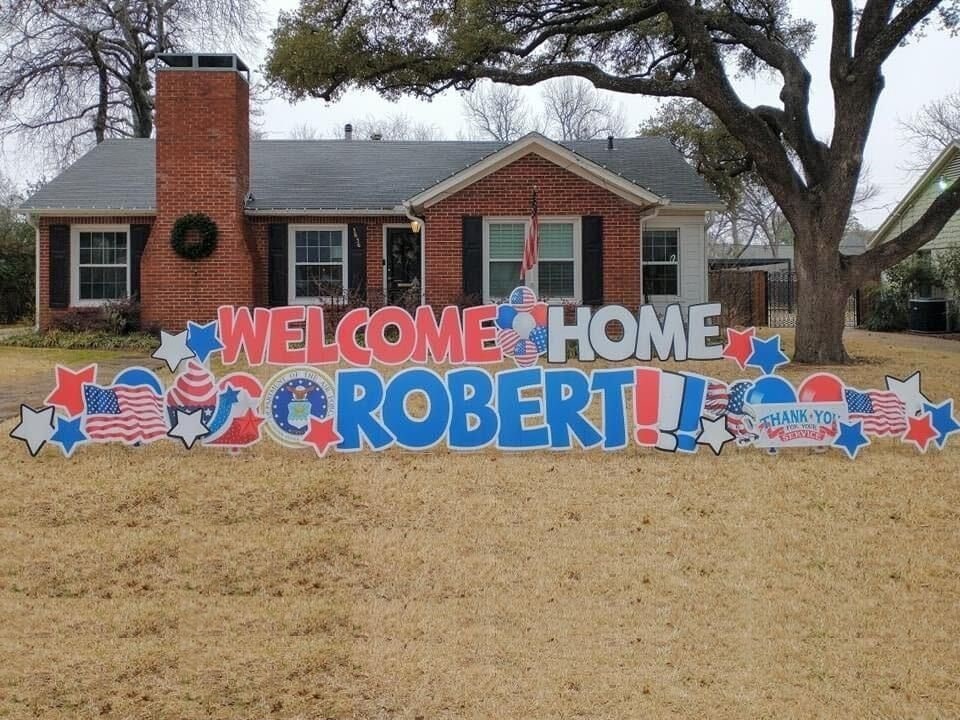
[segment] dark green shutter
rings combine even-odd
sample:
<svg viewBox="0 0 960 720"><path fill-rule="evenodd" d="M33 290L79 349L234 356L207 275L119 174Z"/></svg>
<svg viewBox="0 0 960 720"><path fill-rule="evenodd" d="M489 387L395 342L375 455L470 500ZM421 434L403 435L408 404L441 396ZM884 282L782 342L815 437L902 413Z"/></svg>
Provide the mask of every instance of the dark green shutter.
<svg viewBox="0 0 960 720"><path fill-rule="evenodd" d="M348 249L347 262L349 275L348 282L348 290L355 296L366 299L367 286L367 270L366 261L367 241L365 224L349 224L348 229Z"/></svg>
<svg viewBox="0 0 960 720"><path fill-rule="evenodd" d="M49 308L65 308L70 306L70 225L51 225L49 229Z"/></svg>
<svg viewBox="0 0 960 720"><path fill-rule="evenodd" d="M463 295L468 296L475 296L478 302L482 300L483 280L483 221L481 216L464 216L462 220L462 263Z"/></svg>
<svg viewBox="0 0 960 720"><path fill-rule="evenodd" d="M582 264L582 293L584 305L601 305L604 301L603 274L603 218L599 216L583 216L582 221L582 240L581 244Z"/></svg>
<svg viewBox="0 0 960 720"><path fill-rule="evenodd" d="M149 235L151 227L148 225L132 225L130 229L130 297L140 298L141 276L141 261Z"/></svg>
<svg viewBox="0 0 960 720"><path fill-rule="evenodd" d="M268 231L268 250L267 254L268 276L268 306L273 307L288 305L288 224L269 224Z"/></svg>

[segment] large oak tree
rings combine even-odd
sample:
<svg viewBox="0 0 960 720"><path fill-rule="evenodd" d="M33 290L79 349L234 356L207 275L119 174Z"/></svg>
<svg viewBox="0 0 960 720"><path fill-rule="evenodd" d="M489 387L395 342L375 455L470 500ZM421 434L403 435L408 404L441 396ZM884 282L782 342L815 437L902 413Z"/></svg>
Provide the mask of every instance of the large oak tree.
<svg viewBox="0 0 960 720"><path fill-rule="evenodd" d="M655 96L692 98L710 109L746 150L755 168L793 229L799 286L796 361L841 362L847 359L843 344L844 310L848 295L872 275L906 257L932 238L960 207L960 181L943 192L918 221L888 242L854 258L840 255L838 248L856 196L867 138L884 81L882 67L898 47L935 21L955 30L960 20L959 0L832 0L829 73L833 91L835 122L829 138L814 133L810 112L811 73L802 60L816 28L792 16L786 0L303 0L298 11L282 15L267 63L268 74L294 98L312 96L334 99L350 87L373 88L389 98L405 93L429 97L450 88L469 89L480 78L515 85L530 85L559 76L580 76L602 89ZM752 105L739 96L733 82L738 73L772 73L781 83L779 105Z"/></svg>

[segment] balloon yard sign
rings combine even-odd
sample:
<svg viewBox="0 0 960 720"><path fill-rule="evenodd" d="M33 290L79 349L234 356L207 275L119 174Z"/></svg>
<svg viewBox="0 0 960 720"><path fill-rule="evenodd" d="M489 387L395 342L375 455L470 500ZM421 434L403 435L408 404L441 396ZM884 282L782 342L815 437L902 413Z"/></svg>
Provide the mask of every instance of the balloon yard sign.
<svg viewBox="0 0 960 720"><path fill-rule="evenodd" d="M762 340L753 329L727 331L725 341L720 337L718 304L667 307L661 318L651 305L634 312L620 306L566 308L539 303L530 288L519 287L504 304L435 310L424 305L412 313L397 307L347 310L335 327L326 327L323 305L269 308L221 307L216 320L174 334L165 332L153 357L164 362L174 375L168 385L148 367L130 367L111 378L101 377L95 364L76 370L57 366L55 386L40 409L22 404L19 424L9 433L36 456L48 442L69 457L82 445L108 442L140 445L173 438L189 450L202 446L238 451L267 438L288 447L311 449L318 455L397 447L415 451L438 447L464 452L491 447L505 451L588 449L619 450L631 445L692 454L704 446L718 455L730 444L776 450L797 447L836 448L852 459L874 437L894 437L925 452L960 431L951 400L936 403L922 394L919 372L903 379L886 376L884 390L851 388L833 374L815 373L796 386L776 373L787 361L777 336ZM760 376L728 383L695 373L660 369L647 361L730 360ZM606 366L586 370L565 365L573 355L583 364L602 359ZM213 357L228 370L217 379L210 370ZM240 361L257 373L229 370ZM377 366L398 368L385 376Z"/></svg>

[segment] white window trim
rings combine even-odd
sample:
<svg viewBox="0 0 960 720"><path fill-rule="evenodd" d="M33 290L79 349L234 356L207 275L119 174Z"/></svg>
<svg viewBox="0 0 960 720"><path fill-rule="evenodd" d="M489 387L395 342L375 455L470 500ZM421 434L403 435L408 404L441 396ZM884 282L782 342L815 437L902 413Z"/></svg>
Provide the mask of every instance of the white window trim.
<svg viewBox="0 0 960 720"><path fill-rule="evenodd" d="M130 225L95 225L71 224L71 306L78 307L97 307L113 301L108 299L80 299L80 265L79 242L81 232L125 232L127 239L126 266L126 288L124 297L130 297L131 246ZM106 265L92 264L85 267L118 267L118 265Z"/></svg>
<svg viewBox="0 0 960 720"><path fill-rule="evenodd" d="M677 266L677 294L655 294L647 293L645 287L641 288L643 295L648 298L660 300L667 299L672 300L682 298L682 265L681 260L682 230L679 226L653 225L644 225L641 234L641 286L643 282L643 268L647 265L666 265ZM655 232L658 231L675 231L677 239L676 261L648 261L643 254L643 235L647 232Z"/></svg>
<svg viewBox="0 0 960 720"><path fill-rule="evenodd" d="M545 302L554 303L572 302L578 304L582 302L582 224L580 216L541 216L537 217L540 224L566 223L573 224L574 297L539 298ZM491 298L489 290L489 228L491 224L508 223L524 225L524 239L529 231L530 217L502 216L485 216L483 220L482 261L482 286L483 302L487 304L503 300L503 298ZM527 276L527 284L534 287L539 296L538 276L539 258L538 263Z"/></svg>
<svg viewBox="0 0 960 720"><path fill-rule="evenodd" d="M331 302L338 297L346 298L349 291L349 280L348 267L349 245L348 224L290 224L288 228L288 245L287 249L288 261L288 305L305 305L326 304ZM296 297L296 231L340 231L343 239L342 262L343 291L341 296Z"/></svg>

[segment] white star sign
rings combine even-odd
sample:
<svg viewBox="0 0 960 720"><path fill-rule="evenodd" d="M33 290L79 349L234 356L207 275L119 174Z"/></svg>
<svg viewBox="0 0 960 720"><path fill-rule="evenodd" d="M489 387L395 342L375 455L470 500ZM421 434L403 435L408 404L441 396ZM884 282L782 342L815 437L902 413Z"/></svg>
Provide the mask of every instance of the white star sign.
<svg viewBox="0 0 960 720"><path fill-rule="evenodd" d="M924 404L931 401L921 392L921 378L920 371L916 371L905 379L901 380L889 375L885 377L887 389L895 394L904 403L907 416L913 416L922 414Z"/></svg>
<svg viewBox="0 0 960 720"><path fill-rule="evenodd" d="M45 407L38 411L22 403L20 407L20 421L10 433L10 437L25 442L31 455L35 457L46 443L50 440L54 433L54 427L53 423L54 407Z"/></svg>
<svg viewBox="0 0 960 720"><path fill-rule="evenodd" d="M162 360L167 364L171 372L175 372L181 361L194 357L196 355L187 347L187 338L188 334L186 330L176 334L167 333L166 331L161 331L161 342L160 346L150 357Z"/></svg>
<svg viewBox="0 0 960 720"><path fill-rule="evenodd" d="M185 411L178 409L176 411L176 422L172 428L168 431L167 436L180 439L188 450L192 448L198 438L207 435L209 431L202 421L202 414L201 410Z"/></svg>
<svg viewBox="0 0 960 720"><path fill-rule="evenodd" d="M722 416L712 420L702 416L700 424L701 430L697 437L697 443L709 446L715 455L719 456L725 444L734 440L735 436L728 431L726 424L726 417Z"/></svg>

